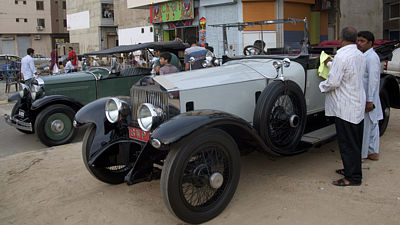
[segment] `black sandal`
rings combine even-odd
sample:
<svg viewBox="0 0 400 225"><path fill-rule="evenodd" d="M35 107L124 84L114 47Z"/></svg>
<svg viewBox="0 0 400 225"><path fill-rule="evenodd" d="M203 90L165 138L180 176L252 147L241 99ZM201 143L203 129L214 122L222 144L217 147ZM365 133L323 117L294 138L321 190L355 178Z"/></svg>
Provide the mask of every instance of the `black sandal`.
<svg viewBox="0 0 400 225"><path fill-rule="evenodd" d="M349 181L349 182L347 185L345 182L345 178L343 178L332 182L333 185L340 186L359 186L361 185L361 181L360 183L356 183Z"/></svg>
<svg viewBox="0 0 400 225"><path fill-rule="evenodd" d="M345 175L344 169L337 169L335 172L340 175L344 175L343 176Z"/></svg>

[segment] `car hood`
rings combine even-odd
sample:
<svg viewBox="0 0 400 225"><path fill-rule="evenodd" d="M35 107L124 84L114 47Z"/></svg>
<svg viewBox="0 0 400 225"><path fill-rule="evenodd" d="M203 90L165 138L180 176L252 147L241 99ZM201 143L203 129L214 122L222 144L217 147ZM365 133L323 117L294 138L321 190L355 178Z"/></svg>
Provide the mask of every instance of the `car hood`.
<svg viewBox="0 0 400 225"><path fill-rule="evenodd" d="M168 90L186 90L206 87L230 84L231 83L236 83L267 78L272 79L276 77L276 70L272 65L273 59L244 59L240 60L236 60L228 62L221 66L208 68L189 71L171 74L161 76L157 76L153 79Z"/></svg>
<svg viewBox="0 0 400 225"><path fill-rule="evenodd" d="M50 84L67 83L71 82L88 81L95 80L95 78L93 74L88 72L76 72L74 73L70 73L57 75L53 75L41 76L44 82L44 84Z"/></svg>

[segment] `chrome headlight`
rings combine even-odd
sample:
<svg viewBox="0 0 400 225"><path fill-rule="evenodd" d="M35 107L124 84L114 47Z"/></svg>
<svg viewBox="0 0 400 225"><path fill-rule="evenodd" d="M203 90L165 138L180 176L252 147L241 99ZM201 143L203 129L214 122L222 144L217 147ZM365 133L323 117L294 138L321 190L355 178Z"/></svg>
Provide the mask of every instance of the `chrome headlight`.
<svg viewBox="0 0 400 225"><path fill-rule="evenodd" d="M138 123L141 129L145 131L149 131L155 126L159 125L165 118L165 114L162 109L154 106L154 105L148 103L144 103L139 106L137 113Z"/></svg>
<svg viewBox="0 0 400 225"><path fill-rule="evenodd" d="M111 123L115 123L119 121L121 115L124 116L129 114L129 105L125 102L117 98L111 98L106 101L105 110L105 112L107 120Z"/></svg>
<svg viewBox="0 0 400 225"><path fill-rule="evenodd" d="M28 92L28 88L27 85L20 83L20 87L19 90L20 88L19 94L22 99Z"/></svg>

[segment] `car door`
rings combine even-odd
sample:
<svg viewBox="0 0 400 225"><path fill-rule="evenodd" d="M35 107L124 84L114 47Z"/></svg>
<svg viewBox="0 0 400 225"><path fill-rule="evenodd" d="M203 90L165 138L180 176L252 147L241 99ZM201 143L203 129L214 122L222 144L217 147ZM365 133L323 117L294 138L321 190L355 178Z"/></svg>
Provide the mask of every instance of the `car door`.
<svg viewBox="0 0 400 225"><path fill-rule="evenodd" d="M129 71L121 71L121 73L103 75L99 81L98 79L98 98L110 96L129 96L132 85L139 81L143 77L150 74L150 70L143 68L129 68L125 70L131 70Z"/></svg>

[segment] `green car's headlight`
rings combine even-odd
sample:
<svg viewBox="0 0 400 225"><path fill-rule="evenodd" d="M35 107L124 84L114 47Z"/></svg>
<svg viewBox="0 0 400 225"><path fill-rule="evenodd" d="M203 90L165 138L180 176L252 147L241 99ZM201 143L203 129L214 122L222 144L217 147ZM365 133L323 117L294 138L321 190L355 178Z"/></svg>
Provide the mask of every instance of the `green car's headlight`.
<svg viewBox="0 0 400 225"><path fill-rule="evenodd" d="M106 101L105 110L105 112L107 120L111 123L115 123L119 121L121 118L121 116L125 116L129 114L130 108L129 110L129 105L125 102L117 98L111 98Z"/></svg>
<svg viewBox="0 0 400 225"><path fill-rule="evenodd" d="M165 114L161 108L156 107L151 104L147 103L142 103L139 107L137 111L138 121L138 123L141 129L145 131L149 131L154 127L158 125L164 120L165 116Z"/></svg>
<svg viewBox="0 0 400 225"><path fill-rule="evenodd" d="M29 91L27 85L20 83L19 94L22 99L26 94L28 94Z"/></svg>

